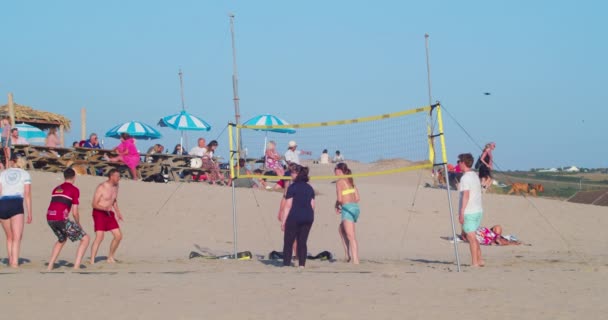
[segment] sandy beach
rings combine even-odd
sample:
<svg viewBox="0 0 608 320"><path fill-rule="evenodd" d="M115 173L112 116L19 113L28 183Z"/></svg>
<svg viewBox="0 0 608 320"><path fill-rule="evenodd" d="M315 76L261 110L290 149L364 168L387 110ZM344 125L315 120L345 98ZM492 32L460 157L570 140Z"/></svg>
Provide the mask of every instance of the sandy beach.
<svg viewBox="0 0 608 320"><path fill-rule="evenodd" d="M502 224L506 234L513 234L528 245L501 247L481 247L487 267L472 270L467 244L458 244L463 272L456 272L453 244L444 238L452 236L446 191L421 187L431 179L428 171L356 179L360 191L362 213L357 228L362 264L356 267L342 261L344 255L337 233L339 218L334 212L335 190L330 180L311 181L317 193L317 208L309 242L309 252L331 251L338 261L309 261L305 270L279 267L279 263L259 258L282 248L282 234L276 218L281 193L237 188L238 251L252 251L256 258L250 261L187 259L190 252L202 249L219 254L231 252L233 247L231 189L199 183L172 183L162 184L121 181L119 201L125 220L122 224L124 239L117 253L118 264L108 264L103 259L110 245L108 236L100 249L101 261L78 272L70 270L77 244L67 243L60 257L61 266L48 274L45 269L55 237L44 219L51 189L63 180L61 175L32 171L34 222L26 226L22 248L23 265L19 271L7 268L4 241L0 250L0 279L3 291L0 309L3 319L109 319L394 319L398 318L431 319L442 317L478 317L504 319L570 319L574 318L603 319L608 308L604 302L608 297L608 238L603 233L608 227L605 208L548 199L489 194L484 195L484 226ZM78 176L76 184L81 190L81 223L89 235L93 233L90 202L96 185L103 181L102 177ZM313 174L331 174L332 166L312 165ZM452 201L457 206L457 195L454 191Z"/></svg>

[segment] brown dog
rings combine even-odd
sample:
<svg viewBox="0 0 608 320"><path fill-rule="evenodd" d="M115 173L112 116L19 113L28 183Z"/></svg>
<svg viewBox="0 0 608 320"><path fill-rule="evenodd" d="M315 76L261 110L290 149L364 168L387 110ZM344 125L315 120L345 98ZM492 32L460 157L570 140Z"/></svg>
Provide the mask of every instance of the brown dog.
<svg viewBox="0 0 608 320"><path fill-rule="evenodd" d="M74 170L77 175L88 175L87 168L85 165L77 164L73 164L73 162L71 159L64 164L66 167L70 167Z"/></svg>
<svg viewBox="0 0 608 320"><path fill-rule="evenodd" d="M544 186L541 184L518 183L517 183L513 183L510 190L508 194L514 193L519 194L523 193L530 194L537 196L538 191L539 192L544 192Z"/></svg>

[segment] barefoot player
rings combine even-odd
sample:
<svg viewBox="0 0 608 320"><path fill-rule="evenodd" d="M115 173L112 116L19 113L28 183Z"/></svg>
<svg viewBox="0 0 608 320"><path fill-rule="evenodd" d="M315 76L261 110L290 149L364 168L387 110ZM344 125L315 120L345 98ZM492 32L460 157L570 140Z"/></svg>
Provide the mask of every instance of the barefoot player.
<svg viewBox="0 0 608 320"><path fill-rule="evenodd" d="M460 194L459 221L462 225L463 230L469 243L473 267L485 266L481 256L480 245L476 237L476 231L480 224L482 217L482 196L480 180L472 169L474 158L470 153L458 155L461 168L464 173L460 181L459 188Z"/></svg>
<svg viewBox="0 0 608 320"><path fill-rule="evenodd" d="M74 265L74 269L80 269L81 261L88 246L89 242L89 237L82 229L79 218L79 189L74 185L75 177L75 171L69 168L64 171L64 183L53 189L51 200L47 213L47 223L56 235L58 239L53 248L51 257L48 264L48 271L52 270L56 260L68 238L73 242L80 241ZM71 210L75 221L69 220L69 214Z"/></svg>
<svg viewBox="0 0 608 320"><path fill-rule="evenodd" d="M108 180L100 184L97 188L94 195L92 204L93 210L94 229L96 234L95 239L91 247L91 254L90 263L94 265L96 255L100 245L104 238L104 233L109 231L113 234L113 239L110 245L110 249L107 260L108 263L115 263L115 253L119 245L122 238L122 234L119 228L116 218L121 221L123 220L120 210L117 203L117 198L120 175L118 169L110 169L108 176Z"/></svg>

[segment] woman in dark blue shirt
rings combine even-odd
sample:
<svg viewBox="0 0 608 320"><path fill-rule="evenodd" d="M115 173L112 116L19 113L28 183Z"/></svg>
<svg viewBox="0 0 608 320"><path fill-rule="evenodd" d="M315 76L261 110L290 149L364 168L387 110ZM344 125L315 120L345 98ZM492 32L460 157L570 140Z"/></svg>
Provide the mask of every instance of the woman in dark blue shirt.
<svg viewBox="0 0 608 320"><path fill-rule="evenodd" d="M285 195L285 203L281 229L284 231L283 266L290 266L292 257L292 247L295 240L297 240L297 255L299 262L299 267L304 268L307 256L307 239L314 220L315 196L313 188L308 184L309 178L309 168L298 165L291 172L292 181Z"/></svg>

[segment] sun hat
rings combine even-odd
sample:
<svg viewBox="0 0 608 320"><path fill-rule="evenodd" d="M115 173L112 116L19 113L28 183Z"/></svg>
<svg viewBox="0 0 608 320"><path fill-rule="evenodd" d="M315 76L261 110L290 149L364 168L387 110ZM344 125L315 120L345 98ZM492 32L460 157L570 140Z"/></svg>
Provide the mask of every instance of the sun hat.
<svg viewBox="0 0 608 320"><path fill-rule="evenodd" d="M295 147L297 146L296 142L292 140L293 141L289 141L288 146L291 147Z"/></svg>

